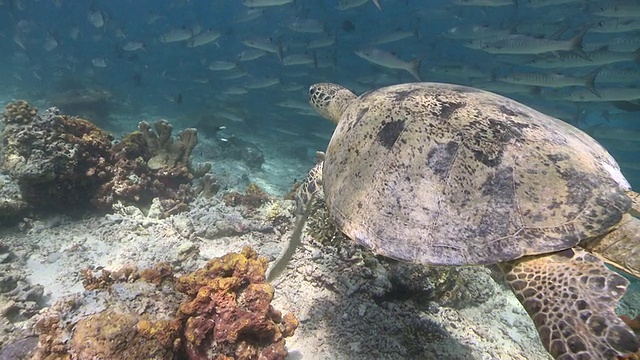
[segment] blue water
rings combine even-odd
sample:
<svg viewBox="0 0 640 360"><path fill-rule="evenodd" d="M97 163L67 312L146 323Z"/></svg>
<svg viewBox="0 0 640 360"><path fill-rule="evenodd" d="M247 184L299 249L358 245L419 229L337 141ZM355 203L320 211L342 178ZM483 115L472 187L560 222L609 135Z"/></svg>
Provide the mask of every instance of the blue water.
<svg viewBox="0 0 640 360"><path fill-rule="evenodd" d="M390 84L416 81L409 71L378 65L357 55L356 51L373 47L405 62L421 59L420 80L456 83L493 90L581 128L601 142L620 163L623 172L635 189L640 189L640 84L639 49L615 50L627 60L574 68L569 64L571 52L498 55L463 46L473 39L444 36L455 28L469 28L476 24L481 29L503 30L502 36L526 35L531 38L568 40L588 26L582 48L586 51L614 52L613 44L621 39L632 42L640 37L640 17L615 18L598 16L599 8L611 6L612 1L577 1L541 7L529 7L542 1L519 1L519 6L457 6L448 1L404 0L381 0L382 11L370 2L348 10L337 10L338 0L301 0L281 6L266 7L251 21L238 21L251 10L239 0L104 0L100 1L0 0L0 103L4 104L14 99L24 99L43 109L54 104L54 99L65 93L98 91L108 93L107 110L89 119L118 136L136 129L140 120L168 119L178 127L201 127L200 137L226 136L207 131L202 121L227 126L227 136L249 136L260 147L277 147L293 138L307 147L300 160L309 169L314 162L313 152L325 148L334 126L317 116L307 104L307 87L318 82L337 82L359 93ZM600 72L628 72L628 78L612 83L599 74L594 88L604 95L609 88L637 91L637 98L605 101L576 102L562 98L587 89L581 85L556 88L548 86L509 87L498 79L521 72L548 76L559 74L581 78L598 68ZM252 61L238 61L239 54L250 49L241 40L258 36L271 42L284 58L297 54L312 60L305 64L284 66L277 50ZM221 35L216 41L197 47L187 47L188 40L167 43L160 40L163 35L182 28L195 32L218 31ZM297 32L289 25L301 19L313 19L324 25L320 32ZM525 65L531 61L545 59L567 59L555 68L541 69ZM370 44L378 38L400 31L408 33L404 38L377 45ZM235 69L215 71L208 68L218 60L236 63ZM333 39L335 43L313 49L308 44L317 39ZM619 20L621 30L603 33L594 30L610 25ZM265 79L275 80L273 85L261 88L249 88L252 83ZM130 52L122 48L132 41L142 48ZM286 180L287 184L306 175L301 172ZM105 24L92 23L90 16L100 16ZM639 2L629 0L615 3L636 6ZM492 44L498 39L487 37L481 40ZM637 28L623 32L622 25Z"/></svg>
<svg viewBox="0 0 640 360"><path fill-rule="evenodd" d="M517 64L553 54L499 56L463 46L469 39L449 39L441 35L453 28L476 25L521 34L551 38L555 29L564 28L558 39L569 39L584 27L617 19L597 16L600 8L612 3L607 1L575 1L567 4L534 8L521 1L519 6L457 6L445 1L382 1L382 12L372 2L344 11L338 10L336 1L302 1L281 6L265 7L255 19L245 22L234 21L250 10L239 1L200 1L196 0L152 1L99 1L87 2L7 0L0 7L0 95L6 100L19 97L46 107L56 93L84 87L105 90L112 94L110 116L130 117L133 127L143 114L172 119L190 113L193 117L216 118L218 111L228 111L244 120L234 124L242 130L270 132L284 129L310 141L310 148L323 145L311 133L330 135L331 126L321 119L295 109L273 105L283 101L305 105L307 87L314 82L339 82L358 93L385 85L416 80L407 71L390 69L371 63L355 54L358 49L368 48L373 40L396 31L416 32L405 39L375 46L405 61L421 58L421 80L451 82L482 87L488 84L505 85L494 79L517 72L583 76L599 66L573 68L537 69ZM592 102L552 101L579 89L575 87L556 89L531 87L531 95L505 90L501 93L584 128L605 144L622 164L623 170L633 184L640 185L637 154L640 150L638 113L620 110L610 102ZM214 61L235 61L239 53L248 49L240 40L256 36L264 37L282 46L282 55L300 54L315 55L317 64L282 66L274 52L252 61L239 62L235 71L211 71L207 66ZM196 48L186 48L186 41L163 43L159 40L162 35L180 27L219 31L223 35L214 42ZM584 50L589 51L616 38L632 39L640 34L636 30L616 33L597 33L589 30L584 39ZM250 89L244 94L226 95L224 91L263 78L279 79L279 84L260 89ZM314 19L325 25L323 33L305 33L292 30L289 25L298 19ZM481 75L441 73L438 68L449 65L472 67ZM639 74L637 62L625 61L602 66L606 70L628 70ZM596 77L596 88L638 86L640 75L625 82L609 84ZM335 38L334 45L309 50L308 42L324 37ZM123 46L130 41L144 43L146 50L124 51ZM622 140L606 131L621 127L632 131ZM97 27L90 22L89 13L99 13L104 19L104 25ZM105 60L107 67L92 66L92 59ZM46 50L47 38L55 39L56 47ZM109 129L111 121L100 118L99 125ZM231 73L247 74L239 78L223 79ZM635 111L639 111L637 101L631 104ZM75 40L69 32L76 31L79 35ZM559 51L558 58L570 54ZM221 122L231 122L223 115ZM16 43L18 37L24 49Z"/></svg>

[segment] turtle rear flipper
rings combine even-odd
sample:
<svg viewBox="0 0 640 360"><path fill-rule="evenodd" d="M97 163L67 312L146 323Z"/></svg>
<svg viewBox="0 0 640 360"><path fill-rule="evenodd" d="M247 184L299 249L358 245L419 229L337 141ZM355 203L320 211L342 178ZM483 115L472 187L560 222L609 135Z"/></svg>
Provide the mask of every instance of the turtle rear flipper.
<svg viewBox="0 0 640 360"><path fill-rule="evenodd" d="M580 245L590 251L608 264L622 271L635 277L640 278L640 219L628 214L624 214L617 228L606 234L587 241Z"/></svg>
<svg viewBox="0 0 640 360"><path fill-rule="evenodd" d="M531 256L500 264L512 289L533 320L543 344L549 353L557 359L576 359L580 358L605 359L612 359L619 355L636 352L639 348L639 340L632 330L617 316L614 310L618 301L624 294L629 283L624 277L607 268L600 259L581 249L573 248L549 255Z"/></svg>

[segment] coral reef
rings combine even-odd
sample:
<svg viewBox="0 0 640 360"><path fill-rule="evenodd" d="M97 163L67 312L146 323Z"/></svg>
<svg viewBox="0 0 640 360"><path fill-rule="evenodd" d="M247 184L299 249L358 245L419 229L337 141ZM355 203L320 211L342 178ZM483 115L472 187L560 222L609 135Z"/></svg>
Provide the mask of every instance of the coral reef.
<svg viewBox="0 0 640 360"><path fill-rule="evenodd" d="M58 302L40 316L35 325L41 339L34 359L93 359L211 359L282 359L286 358L285 338L292 336L299 323L292 314L283 315L271 306L274 290L265 280L266 259L258 256L252 249L245 247L241 253L232 253L211 260L201 269L176 279L169 264L161 264L151 269L139 270L131 267L115 272L103 271L100 276L94 276L89 270L82 272L87 292L82 296L77 295Z"/></svg>
<svg viewBox="0 0 640 360"><path fill-rule="evenodd" d="M227 206L244 206L251 210L255 210L269 201L269 194L257 185L254 183L250 183L245 190L245 194L241 194L235 191L230 192L224 195L223 199Z"/></svg>
<svg viewBox="0 0 640 360"><path fill-rule="evenodd" d="M24 323L33 316L39 312L44 301L44 288L40 285L34 285L29 282L25 273L20 263L20 256L12 252L7 244L0 242L0 350L0 359L14 359L11 357L3 357L7 343L13 343L20 334L20 329L24 328Z"/></svg>
<svg viewBox="0 0 640 360"><path fill-rule="evenodd" d="M265 283L265 273L268 263L265 258L259 258L252 249L245 247L240 254L229 254L211 261L202 269L178 279L176 283L178 290L188 295L190 300L183 302L179 311L185 321L185 347L189 359L234 359L283 359L287 354L285 347L285 338L292 336L299 323L291 313L284 316L270 305L273 295L273 289L270 284Z"/></svg>
<svg viewBox="0 0 640 360"><path fill-rule="evenodd" d="M0 225L4 222L9 222L6 220L15 220L23 212L27 209L28 205L24 200L20 191L19 185L8 176L0 173Z"/></svg>
<svg viewBox="0 0 640 360"><path fill-rule="evenodd" d="M219 150L219 154L216 155L224 158L233 160L244 163L249 169L256 170L260 170L265 161L264 155L257 145L245 140L236 137L232 137L226 140L228 141L222 143Z"/></svg>
<svg viewBox="0 0 640 360"><path fill-rule="evenodd" d="M195 197L195 192L190 184L193 179L202 176L210 170L212 164L208 163L194 167L189 156L197 143L197 131L193 129L186 129L180 132L175 143L172 137L172 126L165 120L160 120L155 123L155 131L144 121L139 124L139 131L130 134L112 148L111 154L112 170L112 178L101 187L93 200L94 204L100 208L110 208L115 202L120 201L146 207L150 206L153 198L159 198L163 217L187 210L189 204Z"/></svg>
<svg viewBox="0 0 640 360"><path fill-rule="evenodd" d="M100 209L111 210L113 205L118 202L145 207L150 207L154 199L159 199L161 217L188 210L188 205L195 197L195 192L191 185L192 180L202 176L210 170L212 164L194 166L191 161L191 153L197 142L197 130L186 129L178 133L175 142L172 136L172 127L165 119L155 123L155 131L144 121L139 124L140 131L130 134L117 144L113 146L111 136L85 119L60 114L58 108L49 108L39 117L37 110L21 100L7 104L0 120L4 125L1 169L6 171L20 190L5 194L12 187L4 187L5 181L0 182L0 216L16 214L28 206L53 209L82 209L91 204Z"/></svg>
<svg viewBox="0 0 640 360"><path fill-rule="evenodd" d="M86 120L71 116L61 115L56 108L50 108L40 116L25 102L18 101L7 105L1 119L5 126L2 136L3 145L2 152L2 167L19 185L23 199L28 203L44 207L61 208L86 203L101 184L108 180L109 164L108 164L111 136Z"/></svg>

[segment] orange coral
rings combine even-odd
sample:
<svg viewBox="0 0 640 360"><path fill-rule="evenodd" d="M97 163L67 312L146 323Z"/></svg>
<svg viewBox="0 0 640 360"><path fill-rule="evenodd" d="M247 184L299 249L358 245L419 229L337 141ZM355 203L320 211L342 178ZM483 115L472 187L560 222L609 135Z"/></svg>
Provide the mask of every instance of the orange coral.
<svg viewBox="0 0 640 360"><path fill-rule="evenodd" d="M183 302L179 311L185 319L185 331L186 351L189 359L220 359L224 358L245 359L267 358L272 359L283 359L287 353L284 347L286 336L291 336L299 324L291 313L284 317L270 305L274 292L270 284L266 283L264 274L267 267L267 259L258 256L252 249L245 247L240 254L232 253L211 261L202 269L178 279L176 283L178 290L190 296L190 300ZM216 349L214 357L211 349Z"/></svg>
<svg viewBox="0 0 640 360"><path fill-rule="evenodd" d="M130 283L140 280L157 285L163 284L162 302L168 313L152 313L140 315L137 311L127 310L129 306L110 307L99 313L84 317L72 327L62 319L71 317L61 315L78 307L73 303L55 304L53 314L42 318L36 327L40 333L40 347L36 359L65 359L76 358L127 359L141 358L174 359L282 359L286 358L285 338L293 335L299 323L293 314L282 315L271 304L274 294L273 288L265 281L266 259L258 256L252 248L246 247L239 253L233 253L211 260L202 269L175 279L170 264L160 264L151 269L141 270L131 267L112 272L103 270L101 276L94 276L90 270L83 270L85 288L104 290L111 293L117 283ZM183 302L179 293L166 294L172 283L179 292L187 295ZM151 292L147 296L157 298L158 292ZM69 329L73 329L70 335L65 334ZM169 295L174 300L167 303Z"/></svg>

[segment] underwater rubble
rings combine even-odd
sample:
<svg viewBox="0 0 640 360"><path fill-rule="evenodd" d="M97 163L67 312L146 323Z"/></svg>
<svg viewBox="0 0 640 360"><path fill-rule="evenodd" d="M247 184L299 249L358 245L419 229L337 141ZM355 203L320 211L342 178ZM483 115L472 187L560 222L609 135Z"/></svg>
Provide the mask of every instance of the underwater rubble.
<svg viewBox="0 0 640 360"><path fill-rule="evenodd" d="M299 323L292 313L283 314L271 305L274 294L274 288L264 280L268 261L246 246L240 253L229 253L206 263L204 267L183 276L174 276L172 267L167 264L159 264L152 268L140 270L134 267L125 267L113 272L102 269L97 276L89 269L82 270L84 292L64 297L31 319L35 332L4 347L16 354L15 347L24 347L24 341L37 335L39 339L37 347L31 350L31 359L215 359L282 359L286 358L285 338L292 336ZM0 351L0 358L7 353L7 349Z"/></svg>

